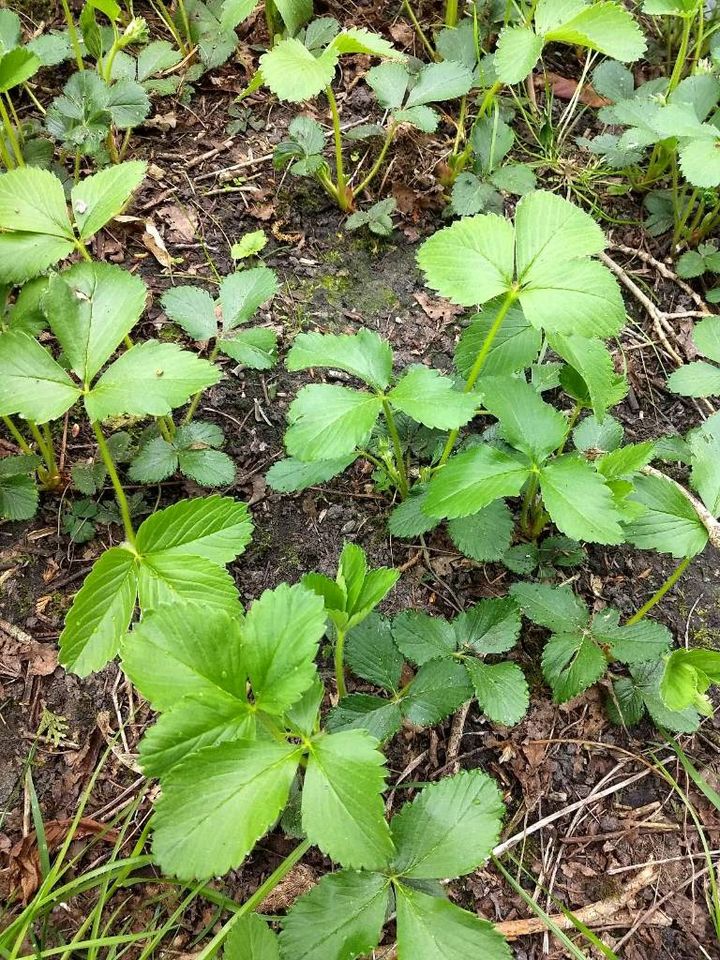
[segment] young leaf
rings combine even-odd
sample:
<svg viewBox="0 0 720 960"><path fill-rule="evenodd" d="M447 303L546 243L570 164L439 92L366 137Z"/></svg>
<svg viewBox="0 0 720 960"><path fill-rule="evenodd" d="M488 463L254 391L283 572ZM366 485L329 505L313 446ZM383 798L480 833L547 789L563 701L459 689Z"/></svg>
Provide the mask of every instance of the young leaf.
<svg viewBox="0 0 720 960"><path fill-rule="evenodd" d="M220 286L219 299L222 310L223 329L227 332L250 320L260 307L274 296L278 289L277 275L269 267L261 266L237 272L224 278Z"/></svg>
<svg viewBox="0 0 720 960"><path fill-rule="evenodd" d="M10 330L0 335L0 367L2 374L0 381L0 415L17 415L40 424L59 418L66 412L80 396L80 390L65 371L35 339L20 331Z"/></svg>
<svg viewBox="0 0 720 960"><path fill-rule="evenodd" d="M349 868L382 869L387 866L394 850L382 800L386 774L383 755L376 749L376 741L362 730L352 730L331 735L321 734L313 740L307 765L302 798L302 823L308 837L334 860Z"/></svg>
<svg viewBox="0 0 720 960"><path fill-rule="evenodd" d="M566 535L575 539L608 544L617 544L624 541L624 533L619 523L620 515L615 507L611 491L601 476L583 460L574 455L566 455L546 464L540 471L540 485L545 506L557 528Z"/></svg>
<svg viewBox="0 0 720 960"><path fill-rule="evenodd" d="M535 389L524 381L507 376L482 378L480 387L486 408L500 421L500 431L503 438L514 447L524 452L535 462L542 462L562 443L567 431L567 423L564 416L542 400Z"/></svg>
<svg viewBox="0 0 720 960"><path fill-rule="evenodd" d="M421 365L411 365L396 386L388 393L388 399L394 407L425 426L440 429L457 429L474 417L477 402L473 395L459 392L450 378L443 376L437 371Z"/></svg>
<svg viewBox="0 0 720 960"><path fill-rule="evenodd" d="M280 960L278 940L265 921L254 912L241 917L233 926L226 940L223 955L223 960ZM257 0L251 0L253 7Z"/></svg>
<svg viewBox="0 0 720 960"><path fill-rule="evenodd" d="M61 181L52 172L32 167L22 167L0 175L0 229L25 233L42 234L70 241L70 250L74 245L73 231L68 215L67 206Z"/></svg>
<svg viewBox="0 0 720 960"><path fill-rule="evenodd" d="M484 599L460 614L452 624L458 649L469 648L482 655L506 652L514 646L520 634L520 614L517 603L510 597Z"/></svg>
<svg viewBox="0 0 720 960"><path fill-rule="evenodd" d="M590 619L587 608L580 598L575 595L569 586L554 587L547 584L533 583L516 583L511 586L510 593L520 606L528 619L555 632L583 631Z"/></svg>
<svg viewBox="0 0 720 960"><path fill-rule="evenodd" d="M283 956L311 960L349 960L371 953L379 943L388 905L388 880L379 874L342 872L324 875L318 884L296 901L286 916L280 938ZM231 960L250 960L244 955Z"/></svg>
<svg viewBox="0 0 720 960"><path fill-rule="evenodd" d="M464 555L481 563L500 561L511 544L514 525L512 514L504 501L499 500L492 503L470 516L450 520L447 527L449 536L454 544Z"/></svg>
<svg viewBox="0 0 720 960"><path fill-rule="evenodd" d="M255 741L239 740L204 748L173 768L164 779L162 794L156 805L153 821L155 826L153 845L154 855L164 872L186 879L204 879L225 873L242 862L258 840L272 825L286 803L298 765L300 751L295 744L281 744L268 740Z"/></svg>
<svg viewBox="0 0 720 960"><path fill-rule="evenodd" d="M504 806L500 793L494 781L482 771L475 770L457 774L422 789L411 803L406 803L392 819L391 829L397 851L392 867L394 872L411 879L440 879L463 876L473 871L487 860L499 838Z"/></svg>
<svg viewBox="0 0 720 960"><path fill-rule="evenodd" d="M135 605L137 585L136 555L121 547L112 547L104 553L96 563L75 598L66 618L64 628L60 636L60 663L82 677L100 669L117 654L122 638L128 627Z"/></svg>
<svg viewBox="0 0 720 960"><path fill-rule="evenodd" d="M340 51L331 45L316 58L300 41L294 38L288 38L276 43L274 47L260 57L260 68L265 83L280 100L291 102L299 102L311 99L332 83Z"/></svg>
<svg viewBox="0 0 720 960"><path fill-rule="evenodd" d="M221 373L217 367L172 343L165 343L149 340L135 345L117 359L100 378L90 392L85 395L85 407L91 420L96 421L123 414L163 416L169 414L173 408L182 405L194 394L218 382Z"/></svg>
<svg viewBox="0 0 720 960"><path fill-rule="evenodd" d="M289 425L285 435L285 445L290 456L303 460L342 458L351 454L357 446L362 446L367 443L382 406L382 401L376 396L339 386L310 384L302 388L290 406L288 417Z"/></svg>
<svg viewBox="0 0 720 960"><path fill-rule="evenodd" d="M156 556L202 556L218 564L229 563L242 553L251 538L253 526L245 503L217 496L181 501L156 513L143 522L137 533L137 547L140 554L152 554Z"/></svg>
<svg viewBox="0 0 720 960"><path fill-rule="evenodd" d="M602 341L598 339L579 336L568 336L556 335L548 338L551 348L569 364L582 378L587 388L595 416L601 421L609 408L619 402L618 391L627 388L623 378L619 378L615 371L612 357Z"/></svg>
<svg viewBox="0 0 720 960"><path fill-rule="evenodd" d="M365 80L374 92L381 107L391 110L398 110L402 105L409 82L410 75L407 69L402 63L394 62L385 62L370 69L365 75Z"/></svg>
<svg viewBox="0 0 720 960"><path fill-rule="evenodd" d="M138 592L141 609L146 612L167 604L198 603L208 608L216 608L238 616L241 612L235 582L226 569L203 557L195 556L172 555L168 556L148 554L143 558L138 570Z"/></svg>
<svg viewBox="0 0 720 960"><path fill-rule="evenodd" d="M123 210L146 175L147 164L140 161L129 161L103 170L73 186L71 193L71 201L74 217L82 240L87 240Z"/></svg>
<svg viewBox="0 0 720 960"><path fill-rule="evenodd" d="M526 714L529 704L529 689L523 673L518 664L507 662L492 664L487 664L475 659L468 659L465 664L472 682L478 703L483 712L496 724L511 725L518 723Z"/></svg>
<svg viewBox="0 0 720 960"><path fill-rule="evenodd" d="M353 335L340 335L313 333L301 333L296 337L288 354L286 364L289 371L297 371L317 367L342 370L360 379L367 384L381 391L388 386L392 372L392 351L388 342L382 339L373 331L363 328Z"/></svg>
<svg viewBox="0 0 720 960"><path fill-rule="evenodd" d="M635 479L632 499L645 506L645 512L625 527L627 539L640 549L654 549L679 558L695 555L703 550L708 540L708 533L692 505L671 480L652 476L637 475Z"/></svg>
<svg viewBox="0 0 720 960"><path fill-rule="evenodd" d="M404 54L398 52L388 40L364 28L350 27L337 34L331 42L329 49L334 49L343 54L357 53L398 60L405 60Z"/></svg>
<svg viewBox="0 0 720 960"><path fill-rule="evenodd" d="M179 286L168 289L162 296L162 305L169 318L180 325L187 334L195 340L200 341L214 339L217 335L218 322L213 299L206 291L194 286Z"/></svg>
<svg viewBox="0 0 720 960"><path fill-rule="evenodd" d="M272 714L282 715L296 702L311 684L315 675L314 660L320 640L325 633L326 617L323 599L302 585L289 586L282 584L275 589L266 591L254 602L247 615L243 627L243 652L253 691L253 696L258 708Z"/></svg>
<svg viewBox="0 0 720 960"><path fill-rule="evenodd" d="M418 610L405 610L394 619L392 631L395 643L402 654L413 663L419 666L438 658L447 658L455 652L457 643L452 625L440 617L433 617Z"/></svg>
<svg viewBox="0 0 720 960"><path fill-rule="evenodd" d="M543 38L526 27L514 26L503 29L498 39L494 60L494 65L499 79L506 84L520 83L531 73L540 57L543 49Z"/></svg>
<svg viewBox="0 0 720 960"><path fill-rule="evenodd" d="M494 501L507 496L517 496L529 476L529 466L524 465L497 448L487 445L481 445L472 448L454 457L430 482L424 509L432 517L451 518L468 516L474 514Z"/></svg>

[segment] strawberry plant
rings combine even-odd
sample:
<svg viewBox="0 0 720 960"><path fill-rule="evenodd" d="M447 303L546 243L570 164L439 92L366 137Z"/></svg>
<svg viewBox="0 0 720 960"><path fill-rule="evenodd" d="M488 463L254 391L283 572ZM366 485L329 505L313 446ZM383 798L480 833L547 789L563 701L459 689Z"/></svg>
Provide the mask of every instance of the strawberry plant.
<svg viewBox="0 0 720 960"><path fill-rule="evenodd" d="M694 710L705 716L713 716L714 708L706 692L711 685L720 683L720 653L714 650L699 648L681 648L672 652L666 660L664 672L660 684L661 693L664 701L670 709L677 711Z"/></svg>
<svg viewBox="0 0 720 960"><path fill-rule="evenodd" d="M672 373L668 379L668 388L679 395L699 398L720 395L720 367L714 364L720 364L720 318L711 316L696 324L691 337L698 352L704 359L687 363Z"/></svg>

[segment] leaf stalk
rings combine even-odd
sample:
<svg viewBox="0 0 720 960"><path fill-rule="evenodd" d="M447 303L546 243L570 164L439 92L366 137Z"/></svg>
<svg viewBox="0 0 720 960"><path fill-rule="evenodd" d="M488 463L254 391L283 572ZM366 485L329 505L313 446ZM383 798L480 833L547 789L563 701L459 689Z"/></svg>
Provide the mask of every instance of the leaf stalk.
<svg viewBox="0 0 720 960"><path fill-rule="evenodd" d="M92 426L98 445L99 450L113 487L123 523L126 540L134 549L136 546L136 537L131 517L129 505L110 450L105 439L101 426L98 421L93 421Z"/></svg>

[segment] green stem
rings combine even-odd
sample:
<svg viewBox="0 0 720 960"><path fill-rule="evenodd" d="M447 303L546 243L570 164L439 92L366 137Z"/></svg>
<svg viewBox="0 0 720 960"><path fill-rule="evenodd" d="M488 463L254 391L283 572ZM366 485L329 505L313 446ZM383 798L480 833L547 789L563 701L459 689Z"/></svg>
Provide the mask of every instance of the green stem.
<svg viewBox="0 0 720 960"><path fill-rule="evenodd" d="M50 429L49 423L45 423L43 426L43 434L45 441L49 459L48 465L50 469L51 475L55 478L59 478L59 472L55 455L53 438Z"/></svg>
<svg viewBox="0 0 720 960"><path fill-rule="evenodd" d="M9 92L5 92L5 97L8 109L12 117L14 123L14 127L17 132L18 138L20 143L23 144L25 139L20 118L16 110Z"/></svg>
<svg viewBox="0 0 720 960"><path fill-rule="evenodd" d="M626 625L630 626L642 620L647 614L673 587L682 576L689 566L692 561L692 557L685 557L660 587L652 596L631 618L627 620Z"/></svg>
<svg viewBox="0 0 720 960"><path fill-rule="evenodd" d="M685 16L683 23L682 34L678 53L670 79L668 89L668 96L676 88L680 81L687 56L690 37L694 15L692 16Z"/></svg>
<svg viewBox="0 0 720 960"><path fill-rule="evenodd" d="M458 17L458 0L446 0L444 23L446 27L454 27L457 25Z"/></svg>
<svg viewBox="0 0 720 960"><path fill-rule="evenodd" d="M302 858L312 846L311 841L306 839L295 848L245 902L240 908L223 926L204 949L196 956L195 960L209 960L215 955L219 948L226 939L237 921L260 906L270 893Z"/></svg>
<svg viewBox="0 0 720 960"><path fill-rule="evenodd" d="M337 691L339 699L343 699L347 694L344 673L344 657L345 631L336 626L336 638L334 654L334 663Z"/></svg>
<svg viewBox="0 0 720 960"><path fill-rule="evenodd" d="M4 415L2 419L8 431L11 435L24 454L32 455L33 453L32 449L22 435L10 416Z"/></svg>
<svg viewBox="0 0 720 960"><path fill-rule="evenodd" d="M506 293L505 297L477 355L472 368L465 384L463 392L468 393L472 390L486 362L495 339L509 310L517 296L517 290L513 288ZM444 465L449 458L459 435L459 430L455 429L450 432L438 464L439 467Z"/></svg>
<svg viewBox="0 0 720 960"><path fill-rule="evenodd" d="M319 170L316 174L316 178L328 194L336 203L340 204L339 194L337 189L325 171Z"/></svg>
<svg viewBox="0 0 720 960"><path fill-rule="evenodd" d="M184 33L185 31L185 37L188 45L192 45L192 39L190 25L184 2L184 0L178 0L178 8L182 22Z"/></svg>
<svg viewBox="0 0 720 960"><path fill-rule="evenodd" d="M401 499L405 499L409 491L409 486L401 442L395 419L392 410L388 401L383 396L382 404L385 417L393 446L400 484L399 489Z"/></svg>
<svg viewBox="0 0 720 960"><path fill-rule="evenodd" d="M193 398L183 421L184 424L189 424L193 419L196 412L204 391L198 391ZM219 345L216 343L210 353L208 359L212 364L216 359L219 352Z"/></svg>
<svg viewBox="0 0 720 960"><path fill-rule="evenodd" d="M150 0L150 4L166 26L176 43L183 57L187 56L189 50L182 38L174 23L170 14L162 0L156 0L156 2ZM187 42L191 42L190 37Z"/></svg>
<svg viewBox="0 0 720 960"><path fill-rule="evenodd" d="M348 200L347 184L342 151L342 136L340 124L340 117L336 99L332 88L328 85L325 89L325 93L328 100L332 116L335 151L336 178L338 199L341 208L344 212L351 208L351 204Z"/></svg>
<svg viewBox="0 0 720 960"><path fill-rule="evenodd" d="M16 162L19 167L24 167L25 163L19 143L17 139L13 125L2 98L0 95L0 116L13 152Z"/></svg>
<svg viewBox="0 0 720 960"><path fill-rule="evenodd" d="M458 155L452 167L454 177L463 171L469 160L473 151L472 143L474 130L478 122L483 118L494 101L498 92L502 87L501 81L496 81L487 91L482 101L477 114L473 122L466 146L462 153Z"/></svg>
<svg viewBox="0 0 720 960"><path fill-rule="evenodd" d="M419 21L413 10L409 0L402 0L402 6L409 18L422 44L432 60L437 61L438 57L437 53L425 34Z"/></svg>
<svg viewBox="0 0 720 960"><path fill-rule="evenodd" d="M41 115L45 116L47 111L34 94L30 86L27 82L23 84L23 88L26 94L32 102Z"/></svg>
<svg viewBox="0 0 720 960"><path fill-rule="evenodd" d="M582 404L578 401L574 405L569 417L565 435L562 442L555 452L555 456L559 456L563 453L571 433L575 425L582 410Z"/></svg>
<svg viewBox="0 0 720 960"><path fill-rule="evenodd" d="M92 262L92 258L85 244L82 240L78 239L75 242L76 248L81 255L83 259L89 262Z"/></svg>
<svg viewBox="0 0 720 960"><path fill-rule="evenodd" d="M468 99L466 94L461 100L460 108L457 125L456 134L453 146L452 155L453 157L457 155L461 143L465 135L465 120L467 112L467 107Z"/></svg>
<svg viewBox="0 0 720 960"><path fill-rule="evenodd" d="M61 0L64 16L68 29L68 33L78 69L82 71L86 68L83 59L78 35L74 19L69 7L68 0Z"/></svg>
<svg viewBox="0 0 720 960"><path fill-rule="evenodd" d="M532 537L538 520L535 509L535 504L539 486L539 472L534 471L528 483L523 499L520 516L520 524L522 529L525 534Z"/></svg>
<svg viewBox="0 0 720 960"><path fill-rule="evenodd" d="M13 160L11 155L8 151L5 141L5 135L0 131L0 159L7 170L14 169L16 165Z"/></svg>
<svg viewBox="0 0 720 960"><path fill-rule="evenodd" d="M271 47L274 46L274 39L277 32L278 11L274 0L265 0L265 19Z"/></svg>
<svg viewBox="0 0 720 960"><path fill-rule="evenodd" d="M45 439L34 421L28 420L27 425L38 447L39 452L46 464L49 475L53 478L57 478L57 469L55 463L54 452L52 448L48 449Z"/></svg>
<svg viewBox="0 0 720 960"><path fill-rule="evenodd" d="M132 547L136 547L136 539L128 502L111 453L104 436L99 421L93 421L92 428L96 438L101 455L111 481L122 518L126 539Z"/></svg>
<svg viewBox="0 0 720 960"><path fill-rule="evenodd" d="M388 128L384 142L376 160L367 175L356 188L355 193L359 194L365 191L381 169L383 163L398 128L399 124L393 121Z"/></svg>

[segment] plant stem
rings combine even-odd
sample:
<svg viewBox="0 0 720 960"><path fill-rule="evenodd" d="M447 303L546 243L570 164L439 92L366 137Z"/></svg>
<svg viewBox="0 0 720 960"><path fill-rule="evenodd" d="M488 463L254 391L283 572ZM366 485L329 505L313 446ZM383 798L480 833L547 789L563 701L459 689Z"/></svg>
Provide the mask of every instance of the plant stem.
<svg viewBox="0 0 720 960"><path fill-rule="evenodd" d="M10 416L5 415L1 418L7 429L20 448L25 454L32 455L33 453L32 449L22 435Z"/></svg>
<svg viewBox="0 0 720 960"><path fill-rule="evenodd" d="M687 56L688 48L694 15L684 16L680 45L672 73L670 79L668 89L668 96L675 89L680 81Z"/></svg>
<svg viewBox="0 0 720 960"><path fill-rule="evenodd" d="M342 150L342 136L340 124L340 118L336 98L329 84L325 89L325 93L328 100L332 116L335 151L336 179L339 205L343 211L348 211L353 203L348 198L348 192Z"/></svg>
<svg viewBox="0 0 720 960"><path fill-rule="evenodd" d="M344 657L345 631L336 626L336 637L334 655L334 664L338 697L341 699L347 695L344 673Z"/></svg>
<svg viewBox="0 0 720 960"><path fill-rule="evenodd" d="M458 0L446 0L444 23L448 27L455 27L458 20Z"/></svg>
<svg viewBox="0 0 720 960"><path fill-rule="evenodd" d="M537 517L535 513L535 502L539 486L539 472L535 471L532 475L525 491L521 508L520 519L521 528L526 535L532 536L537 521Z"/></svg>
<svg viewBox="0 0 720 960"><path fill-rule="evenodd" d="M424 32L420 23L409 1L410 0L402 0L402 6L409 18L422 44L431 58L434 62L438 59L438 55Z"/></svg>
<svg viewBox="0 0 720 960"><path fill-rule="evenodd" d="M473 149L472 144L473 132L478 122L484 117L502 86L501 81L496 81L487 91L482 101L477 114L474 120L468 137L466 146L462 153L457 156L451 166L454 178L463 171L472 154Z"/></svg>
<svg viewBox="0 0 720 960"><path fill-rule="evenodd" d="M150 0L150 4L166 26L176 43L184 59L188 55L189 51L174 23L170 14L162 0L156 0L156 3ZM188 41L190 44L190 37Z"/></svg>
<svg viewBox="0 0 720 960"><path fill-rule="evenodd" d="M23 83L23 88L25 92L29 98L33 103L40 113L45 116L47 111L37 98L33 92L31 87L28 82Z"/></svg>
<svg viewBox="0 0 720 960"><path fill-rule="evenodd" d="M5 98L8 109L14 122L14 127L17 132L19 143L24 144L25 139L21 121L9 92L5 92Z"/></svg>
<svg viewBox="0 0 720 960"><path fill-rule="evenodd" d="M136 539L128 502L111 453L104 436L99 421L92 422L92 428L96 438L101 455L111 481L122 518L126 539L132 547L136 547Z"/></svg>
<svg viewBox="0 0 720 960"><path fill-rule="evenodd" d="M384 413L393 446L400 484L399 489L401 499L405 499L409 491L409 487L402 447L395 419L389 403L384 397L382 403Z"/></svg>
<svg viewBox="0 0 720 960"><path fill-rule="evenodd" d="M48 465L51 473L54 478L59 478L59 472L55 455L53 439L48 422L43 425L43 434L49 459Z"/></svg>
<svg viewBox="0 0 720 960"><path fill-rule="evenodd" d="M183 424L188 424L192 421L204 392L203 390L197 392L192 399L190 406L183 420ZM213 363L217 358L219 351L219 347L217 343L213 347L208 358L209 362Z"/></svg>
<svg viewBox="0 0 720 960"><path fill-rule="evenodd" d="M178 10L181 18L186 41L189 46L193 45L189 20L185 6L184 0L177 0Z"/></svg>
<svg viewBox="0 0 720 960"><path fill-rule="evenodd" d="M68 29L68 33L77 64L78 70L83 71L85 67L77 31L74 19L69 7L68 0L61 0L64 16Z"/></svg>
<svg viewBox="0 0 720 960"><path fill-rule="evenodd" d="M10 153L9 154L5 141L5 135L0 131L0 159L7 170L15 169L15 164Z"/></svg>
<svg viewBox="0 0 720 960"><path fill-rule="evenodd" d="M89 262L92 262L92 258L85 244L82 240L78 239L75 243L76 248L81 255L83 259Z"/></svg>
<svg viewBox="0 0 720 960"><path fill-rule="evenodd" d="M642 620L647 614L673 587L682 576L689 566L692 560L692 557L685 557L676 568L653 595L631 618L627 620L626 625L630 626Z"/></svg>
<svg viewBox="0 0 720 960"><path fill-rule="evenodd" d="M37 444L40 453L46 465L48 472L48 478L52 487L52 481L57 481L58 477L57 468L51 438L49 448L45 438L38 428L34 421L28 420L27 424L30 431Z"/></svg>
<svg viewBox="0 0 720 960"><path fill-rule="evenodd" d="M513 288L507 292L490 329L487 334L477 355L466 382L463 392L467 393L472 390L483 368L496 337L509 310L517 296L517 290ZM443 466L449 458L459 435L459 429L455 429L450 432L441 456L438 466Z"/></svg>
<svg viewBox="0 0 720 960"><path fill-rule="evenodd" d="M17 164L20 167L24 167L25 163L19 143L10 117L8 113L4 101L0 95L0 115Z"/></svg>
<svg viewBox="0 0 720 960"><path fill-rule="evenodd" d="M195 960L210 960L216 953L231 931L236 922L242 917L258 908L270 893L302 858L312 846L311 841L306 839L299 844L279 865L238 910L223 926L204 949L196 956Z"/></svg>
<svg viewBox="0 0 720 960"><path fill-rule="evenodd" d="M354 192L359 194L366 190L380 170L399 125L397 122L392 122L388 128L384 142L376 160L365 178L363 179Z"/></svg>
<svg viewBox="0 0 720 960"><path fill-rule="evenodd" d="M274 0L265 0L265 18L271 49L274 45L275 36L278 31L277 27L278 15L278 11Z"/></svg>

